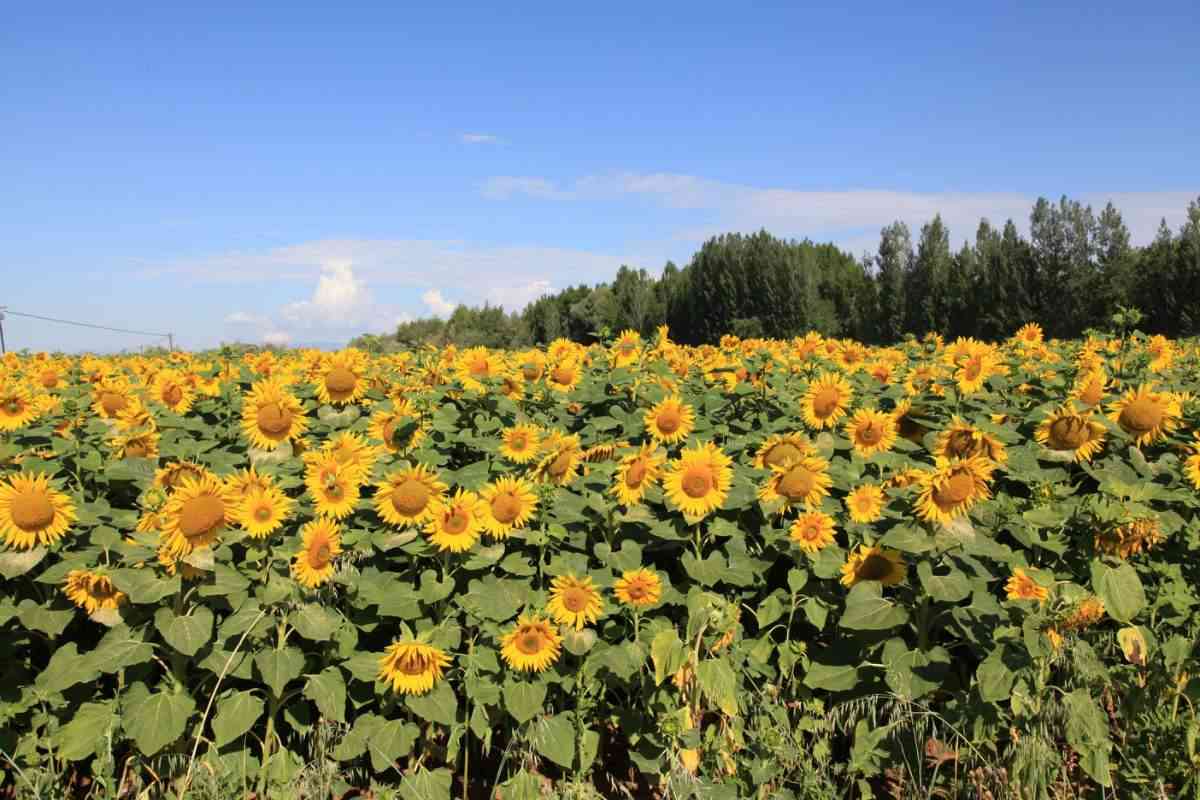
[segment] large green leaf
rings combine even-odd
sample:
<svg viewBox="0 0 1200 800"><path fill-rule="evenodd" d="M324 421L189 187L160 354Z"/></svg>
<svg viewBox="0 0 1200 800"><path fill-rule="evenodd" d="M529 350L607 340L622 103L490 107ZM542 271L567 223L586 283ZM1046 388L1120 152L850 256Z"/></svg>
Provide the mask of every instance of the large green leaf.
<svg viewBox="0 0 1200 800"><path fill-rule="evenodd" d="M854 630L884 630L904 624L909 618L906 610L892 601L882 596L880 584L874 581L865 581L855 585L849 592L845 611L839 622L841 627Z"/></svg>
<svg viewBox="0 0 1200 800"><path fill-rule="evenodd" d="M842 665L818 663L814 661L810 665L804 676L804 684L810 688L828 691L848 691L858 684L859 678L857 665Z"/></svg>
<svg viewBox="0 0 1200 800"><path fill-rule="evenodd" d="M421 695L411 695L406 698L406 704L411 710L423 719L449 726L455 723L458 711L458 699L454 691L446 681L439 681L432 690Z"/></svg>
<svg viewBox="0 0 1200 800"><path fill-rule="evenodd" d="M724 712L732 716L738 714L738 702L739 684L737 675L728 661L722 658L702 660L696 667L697 681L703 693Z"/></svg>
<svg viewBox="0 0 1200 800"><path fill-rule="evenodd" d="M99 670L82 660L76 643L68 642L60 647L54 652L46 666L37 676L35 685L46 693L55 694L77 684L94 680L99 674Z"/></svg>
<svg viewBox="0 0 1200 800"><path fill-rule="evenodd" d="M541 720L532 727L530 737L537 752L565 769L571 769L575 761L576 747L576 732L573 714L559 714Z"/></svg>
<svg viewBox="0 0 1200 800"><path fill-rule="evenodd" d="M345 680L340 669L336 667L328 667L318 674L310 676L304 687L304 695L315 702L320 712L325 718L340 722L345 722L346 691Z"/></svg>
<svg viewBox="0 0 1200 800"><path fill-rule="evenodd" d="M503 690L503 695L506 708L516 721L522 724L528 721L541 711L546 695L547 689L546 684L539 682L512 680L505 683Z"/></svg>
<svg viewBox="0 0 1200 800"><path fill-rule="evenodd" d="M1092 584L1096 593L1104 603L1106 612L1115 620L1126 623L1131 623L1146 604L1146 594L1136 570L1129 562L1124 562L1114 569L1097 558L1092 564Z"/></svg>
<svg viewBox="0 0 1200 800"><path fill-rule="evenodd" d="M132 738L143 755L153 755L182 736L189 718L195 710L195 702L186 694L165 690L148 694L134 701L122 716L122 725Z"/></svg>
<svg viewBox="0 0 1200 800"><path fill-rule="evenodd" d="M281 697L287 684L292 680L299 677L304 667L304 656L301 651L293 647L288 647L281 650L267 650L256 653L254 657L254 663L264 681L276 697Z"/></svg>
<svg viewBox="0 0 1200 800"><path fill-rule="evenodd" d="M218 701L216 707L216 712L212 720L214 744L219 748L247 733L263 714L264 702L250 690L236 692Z"/></svg>
<svg viewBox="0 0 1200 800"><path fill-rule="evenodd" d="M315 603L308 603L289 614L288 621L302 637L315 641L326 641L330 639L339 625L340 619L336 613L330 611Z"/></svg>
<svg viewBox="0 0 1200 800"><path fill-rule="evenodd" d="M71 718L56 734L57 755L72 761L84 760L97 752L97 748L109 746L110 733L119 727L119 720L115 713L115 704L112 700L103 702L85 703L75 710Z"/></svg>
<svg viewBox="0 0 1200 800"><path fill-rule="evenodd" d="M199 606L186 615L176 615L169 608L159 608L155 615L155 625L167 643L180 652L189 656L195 655L212 638L213 614L207 607Z"/></svg>

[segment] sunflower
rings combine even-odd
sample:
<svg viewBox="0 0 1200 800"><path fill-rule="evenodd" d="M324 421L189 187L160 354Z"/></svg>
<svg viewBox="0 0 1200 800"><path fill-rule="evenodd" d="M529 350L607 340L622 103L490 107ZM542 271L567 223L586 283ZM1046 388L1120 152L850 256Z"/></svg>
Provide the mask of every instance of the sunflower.
<svg viewBox="0 0 1200 800"><path fill-rule="evenodd" d="M1049 598L1049 590L1038 583L1020 567L1013 568L1012 574L1005 584L1006 595L1009 600L1034 600L1042 604Z"/></svg>
<svg viewBox="0 0 1200 800"><path fill-rule="evenodd" d="M485 347L480 346L466 349L457 357L456 372L459 379L465 387L473 391L482 391L484 387L483 381L497 378L504 368L504 360L499 354L493 353Z"/></svg>
<svg viewBox="0 0 1200 800"><path fill-rule="evenodd" d="M340 464L333 456L317 452L306 459L305 485L314 502L316 514L341 520L352 513L360 496L363 476L355 467Z"/></svg>
<svg viewBox="0 0 1200 800"><path fill-rule="evenodd" d="M92 408L99 417L106 419L115 419L120 412L130 403L133 397L132 390L126 381L113 378L104 378L93 387L93 399Z"/></svg>
<svg viewBox="0 0 1200 800"><path fill-rule="evenodd" d="M910 400L906 400L900 402L891 412L896 422L898 435L902 438L917 444L921 444L925 436L931 429L918 420L926 415L925 409L920 407L914 407Z"/></svg>
<svg viewBox="0 0 1200 800"><path fill-rule="evenodd" d="M539 380L545 372L546 360L544 355L538 350L528 350L517 354L514 360L519 366L522 378L527 382L533 382Z"/></svg>
<svg viewBox="0 0 1200 800"><path fill-rule="evenodd" d="M853 390L843 377L835 373L822 373L811 382L802 400L803 415L806 423L812 428L819 430L828 427L832 428L845 415L853 397Z"/></svg>
<svg viewBox="0 0 1200 800"><path fill-rule="evenodd" d="M557 661L561 653L561 637L551 624L538 615L526 615L522 614L513 628L502 637L502 657L509 666L522 671L541 672L547 669Z"/></svg>
<svg viewBox="0 0 1200 800"><path fill-rule="evenodd" d="M647 489L658 481L661 475L665 457L652 442L641 446L639 451L623 458L618 467L614 479L614 483L610 491L622 506L629 507L635 505L641 501Z"/></svg>
<svg viewBox="0 0 1200 800"><path fill-rule="evenodd" d="M546 383L553 390L560 393L568 393L578 386L583 372L578 362L573 359L567 359L560 362L546 373Z"/></svg>
<svg viewBox="0 0 1200 800"><path fill-rule="evenodd" d="M255 488L246 493L237 508L236 523L253 538L260 539L267 537L279 529L291 512L293 501L280 490L272 485L262 488Z"/></svg>
<svg viewBox="0 0 1200 800"><path fill-rule="evenodd" d="M676 395L672 395L665 398L648 410L644 416L644 423L650 436L660 443L669 444L682 441L694 430L695 417L693 408Z"/></svg>
<svg viewBox="0 0 1200 800"><path fill-rule="evenodd" d="M478 496L474 492L465 491L459 488L454 496L437 502L425 525L425 530L431 542L438 547L439 551L449 551L459 553L469 551L478 539L481 531L485 512Z"/></svg>
<svg viewBox="0 0 1200 800"><path fill-rule="evenodd" d="M869 458L876 453L890 451L897 440L897 427L894 419L891 415L872 409L860 409L846 422L845 431L852 444L855 451L864 458Z"/></svg>
<svg viewBox="0 0 1200 800"><path fill-rule="evenodd" d="M964 395L969 395L982 390L988 378L1001 372L999 356L990 350L974 352L963 360L954 375L955 381L960 393Z"/></svg>
<svg viewBox="0 0 1200 800"><path fill-rule="evenodd" d="M1143 384L1134 389L1127 390L1110 408L1109 418L1118 424L1125 433L1132 437L1137 447L1152 444L1175 430L1179 422L1181 410L1177 401L1169 392L1155 392L1152 385Z"/></svg>
<svg viewBox="0 0 1200 800"><path fill-rule="evenodd" d="M553 578L547 610L556 622L580 630L590 623L597 621L603 610L603 603L599 590L594 586L591 577L578 578L574 575L568 574Z"/></svg>
<svg viewBox="0 0 1200 800"><path fill-rule="evenodd" d="M116 458L120 459L129 458L158 458L160 437L156 431L141 431L118 435L111 440L111 446Z"/></svg>
<svg viewBox="0 0 1200 800"><path fill-rule="evenodd" d="M538 480L561 486L567 485L577 477L583 453L581 449L579 436L574 434L566 436L553 434L542 447L545 454L534 471L534 475Z"/></svg>
<svg viewBox="0 0 1200 800"><path fill-rule="evenodd" d="M1159 521L1154 516L1129 521L1095 534L1094 545L1098 551L1125 559L1150 548L1162 542L1164 537Z"/></svg>
<svg viewBox="0 0 1200 800"><path fill-rule="evenodd" d="M786 467L814 453L813 449L805 434L794 432L787 433L772 435L761 444L755 454L753 461L754 466L761 469L769 470L776 466Z"/></svg>
<svg viewBox="0 0 1200 800"><path fill-rule="evenodd" d="M1006 446L992 435L980 430L957 415L953 415L949 426L939 434L934 445L934 453L946 459L965 459L977 456L989 459L997 464L1005 464L1008 459Z"/></svg>
<svg viewBox="0 0 1200 800"><path fill-rule="evenodd" d="M614 368L626 367L637 362L639 358L642 338L639 332L628 329L621 332L612 349L612 361Z"/></svg>
<svg viewBox="0 0 1200 800"><path fill-rule="evenodd" d="M1106 612L1105 606L1102 600L1095 596L1088 596L1079 603L1063 623L1063 628L1070 631L1080 630L1091 626L1102 620Z"/></svg>
<svg viewBox="0 0 1200 800"><path fill-rule="evenodd" d="M624 572L621 578L616 581L613 587L614 594L619 602L638 608L648 607L658 602L662 594L662 581L656 572L645 568L640 568Z"/></svg>
<svg viewBox="0 0 1200 800"><path fill-rule="evenodd" d="M1090 411L1077 413L1069 403L1050 413L1035 430L1035 440L1051 450L1061 452L1072 452L1075 461L1089 461L1101 450L1106 434L1106 427L1094 419Z"/></svg>
<svg viewBox="0 0 1200 800"><path fill-rule="evenodd" d="M538 506L538 500L531 484L524 479L505 476L490 484L481 491L481 499L484 505L482 523L485 531L497 538L506 538L513 530L523 528L532 517Z"/></svg>
<svg viewBox="0 0 1200 800"><path fill-rule="evenodd" d="M216 479L205 467L195 463L174 461L156 470L153 482L153 487L162 490L172 490L182 485L185 480L189 479L198 481L208 477Z"/></svg>
<svg viewBox="0 0 1200 800"><path fill-rule="evenodd" d="M440 480L436 471L422 464L404 467L388 475L376 488L374 499L376 511L384 521L397 526L422 526L434 514L437 504L445 495L448 487Z"/></svg>
<svg viewBox="0 0 1200 800"><path fill-rule="evenodd" d="M921 519L947 524L965 513L979 501L991 497L988 483L995 466L990 460L980 457L959 460L948 460L939 458L935 469L922 472L919 482L920 488L916 512Z"/></svg>
<svg viewBox="0 0 1200 800"><path fill-rule="evenodd" d="M363 396L369 387L366 378L367 361L363 353L353 349L347 349L327 357L316 379L316 394L323 403L341 405L355 402Z"/></svg>
<svg viewBox="0 0 1200 800"><path fill-rule="evenodd" d="M1200 449L1196 449L1198 450L1188 457L1185 461L1184 471L1187 478L1197 490L1200 490Z"/></svg>
<svg viewBox="0 0 1200 800"><path fill-rule="evenodd" d="M394 402L391 411L379 411L373 414L371 418L369 431L371 438L381 441L386 449L393 454L403 455L412 452L425 438L425 428L420 412L408 399L401 399Z"/></svg>
<svg viewBox="0 0 1200 800"><path fill-rule="evenodd" d="M778 510L802 503L807 508L815 508L828 493L833 481L828 473L829 462L819 456L810 455L786 467L773 466L772 475L760 489L757 497L769 504L782 504Z"/></svg>
<svg viewBox="0 0 1200 800"><path fill-rule="evenodd" d="M13 380L9 380L0 385L0 431L14 431L27 425L39 416L40 410L31 392Z"/></svg>
<svg viewBox="0 0 1200 800"><path fill-rule="evenodd" d="M322 450L344 467L353 468L359 475L365 475L369 473L377 457L376 448L372 446L364 439L356 433L344 431L326 442Z"/></svg>
<svg viewBox="0 0 1200 800"><path fill-rule="evenodd" d="M301 547L293 556L291 571L297 582L309 588L315 588L329 581L334 573L333 560L342 553L340 527L336 521L318 517L301 527Z"/></svg>
<svg viewBox="0 0 1200 800"><path fill-rule="evenodd" d="M815 553L832 543L835 535L835 526L833 518L820 511L810 511L800 515L792 524L789 530L789 537L802 550L807 553Z"/></svg>
<svg viewBox="0 0 1200 800"><path fill-rule="evenodd" d="M116 609L127 601L127 594L116 589L108 575L88 570L71 570L67 575L64 583L63 592L70 601L78 607L86 611L89 615L103 609Z"/></svg>
<svg viewBox="0 0 1200 800"><path fill-rule="evenodd" d="M14 474L4 481L0 481L0 533L8 547L21 550L29 550L38 545L51 545L58 541L76 519L75 508L68 496L52 487L45 473L31 474Z"/></svg>
<svg viewBox="0 0 1200 800"><path fill-rule="evenodd" d="M1015 340L1020 344L1024 346L1033 346L1041 344L1043 340L1044 334L1040 325L1036 323L1027 323L1018 330L1014 336Z"/></svg>
<svg viewBox="0 0 1200 800"><path fill-rule="evenodd" d="M269 380L255 383L243 398L242 415L242 430L253 446L265 450L271 450L284 441L297 441L307 428L307 420L300 402L282 384Z"/></svg>
<svg viewBox="0 0 1200 800"><path fill-rule="evenodd" d="M181 558L198 549L209 547L216 541L227 526L236 520L237 500L224 483L208 474L199 479L185 478L174 490L164 506L163 513L162 542L173 556Z"/></svg>
<svg viewBox="0 0 1200 800"><path fill-rule="evenodd" d="M430 691L442 677L444 669L450 665L450 657L441 648L412 639L406 639L392 643L379 660L378 679L391 684L394 692L409 695L419 695Z"/></svg>
<svg viewBox="0 0 1200 800"><path fill-rule="evenodd" d="M688 517L703 517L720 507L726 499L733 478L732 460L713 443L702 443L682 451L679 458L671 464L664 478L664 490L673 504Z"/></svg>
<svg viewBox="0 0 1200 800"><path fill-rule="evenodd" d="M849 556L841 568L841 576L840 581L844 586L851 587L862 581L877 581L884 585L896 585L904 579L907 566L900 552L875 546L859 545Z"/></svg>
<svg viewBox="0 0 1200 800"><path fill-rule="evenodd" d="M1071 398L1090 408L1099 406L1104 399L1108 383L1107 377L1102 369L1096 367L1077 378L1071 394Z"/></svg>
<svg viewBox="0 0 1200 800"><path fill-rule="evenodd" d="M504 458L516 464L524 464L534 459L541 444L541 430L535 425L526 423L516 425L503 431L499 451Z"/></svg>
<svg viewBox="0 0 1200 800"><path fill-rule="evenodd" d="M182 374L174 370L167 369L161 371L155 376L150 388L152 399L159 402L175 414L182 415L187 413L191 408L195 398L195 391Z"/></svg>
<svg viewBox="0 0 1200 800"><path fill-rule="evenodd" d="M852 521L859 523L871 523L881 518L883 508L886 503L886 496L882 488L875 484L867 483L855 487L845 498L844 503Z"/></svg>

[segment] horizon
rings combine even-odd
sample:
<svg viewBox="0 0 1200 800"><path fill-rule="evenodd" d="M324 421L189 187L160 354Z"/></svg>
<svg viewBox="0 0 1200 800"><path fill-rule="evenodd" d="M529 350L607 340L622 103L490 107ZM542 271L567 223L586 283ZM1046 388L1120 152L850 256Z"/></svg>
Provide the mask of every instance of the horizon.
<svg viewBox="0 0 1200 800"><path fill-rule="evenodd" d="M422 9L168 8L146 4L58 17L23 8L0 35L7 148L0 156L7 206L0 228L10 246L4 327L9 350L105 352L154 342L10 316L18 312L146 331L171 331L179 349L201 350L221 343L334 344L365 332L389 332L399 322L487 302L515 312L543 293L610 280L622 263L658 275L668 259L682 266L705 239L719 233L764 229L782 237L833 243L857 257L876 249L880 228L900 219L914 232L940 212L956 247L972 239L981 216L1026 230L1034 200L1064 195L1099 209L1111 199L1139 245L1150 242L1162 218L1176 231L1200 188L1190 137L1200 121L1200 84L1189 78L1200 20L1180 2L1147 9L1043 8L967 9L940 3L912 9L838 10L754 9L734 18L718 6L613 7L600 14L558 7Z"/></svg>

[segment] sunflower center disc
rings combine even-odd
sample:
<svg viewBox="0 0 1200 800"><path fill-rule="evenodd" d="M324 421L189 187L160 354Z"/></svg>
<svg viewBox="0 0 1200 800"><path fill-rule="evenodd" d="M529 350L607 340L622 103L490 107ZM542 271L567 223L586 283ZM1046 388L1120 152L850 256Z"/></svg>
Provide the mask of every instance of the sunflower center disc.
<svg viewBox="0 0 1200 800"><path fill-rule="evenodd" d="M332 393L339 395L346 395L350 393L354 390L357 380L355 374L349 370L343 367L334 367L325 375L325 384L327 389Z"/></svg>
<svg viewBox="0 0 1200 800"><path fill-rule="evenodd" d="M764 463L770 466L787 466L799 460L802 454L799 448L792 444L784 442L773 446L764 456Z"/></svg>
<svg viewBox="0 0 1200 800"><path fill-rule="evenodd" d="M636 602L645 599L648 595L648 589L641 581L633 581L626 587L626 593L631 600Z"/></svg>
<svg viewBox="0 0 1200 800"><path fill-rule="evenodd" d="M795 466L782 476L778 484L778 492L789 500L797 500L807 497L812 491L815 485L815 477L808 469L802 466Z"/></svg>
<svg viewBox="0 0 1200 800"><path fill-rule="evenodd" d="M880 580L888 576L891 572L892 566L890 561L886 558L880 555L871 554L867 557L858 568L857 573L858 578L865 580Z"/></svg>
<svg viewBox="0 0 1200 800"><path fill-rule="evenodd" d="M521 502L512 492L506 492L497 495L491 502L492 514L497 521L503 524L509 524L517 519L521 510Z"/></svg>
<svg viewBox="0 0 1200 800"><path fill-rule="evenodd" d="M411 654L400 662L400 671L409 676L416 676L424 674L427 670L427 663L425 658L419 654Z"/></svg>
<svg viewBox="0 0 1200 800"><path fill-rule="evenodd" d="M814 415L822 419L831 415L838 406L840 401L840 393L836 388L828 387L822 389L815 394L812 402Z"/></svg>
<svg viewBox="0 0 1200 800"><path fill-rule="evenodd" d="M542 638L539 632L535 630L529 630L521 633L516 639L517 648L523 653L527 655L536 655L540 653L542 649Z"/></svg>
<svg viewBox="0 0 1200 800"><path fill-rule="evenodd" d="M536 364L530 363L522 365L522 374L526 381L534 381L541 376L541 370Z"/></svg>
<svg viewBox="0 0 1200 800"><path fill-rule="evenodd" d="M224 504L219 498L206 494L189 499L183 504L180 514L179 527L184 536L189 539L200 537L210 532L222 522L225 514Z"/></svg>
<svg viewBox="0 0 1200 800"><path fill-rule="evenodd" d="M486 359L480 359L473 362L469 367L469 372L472 377L487 377L490 373L490 365Z"/></svg>
<svg viewBox="0 0 1200 800"><path fill-rule="evenodd" d="M180 403L183 398L183 391L178 385L170 385L162 394L163 403L169 406L174 406Z"/></svg>
<svg viewBox="0 0 1200 800"><path fill-rule="evenodd" d="M390 499L395 509L404 515L416 515L423 511L427 505L430 493L429 488L422 482L409 478L403 483L393 489Z"/></svg>
<svg viewBox="0 0 1200 800"><path fill-rule="evenodd" d="M257 423L260 430L269 435L274 436L282 434L289 430L292 420L292 414L279 403L270 403L261 407L257 413Z"/></svg>
<svg viewBox="0 0 1200 800"><path fill-rule="evenodd" d="M874 422L868 422L859 432L859 438L864 444L873 445L879 442L882 437L882 431L875 426Z"/></svg>
<svg viewBox="0 0 1200 800"><path fill-rule="evenodd" d="M947 442L946 450L948 455L952 457L964 458L973 454L975 450L975 441L970 432L966 431L954 431L950 436Z"/></svg>
<svg viewBox="0 0 1200 800"><path fill-rule="evenodd" d="M1064 417L1054 421L1049 428L1049 440L1052 448L1058 450L1074 450L1086 443L1088 439L1088 427L1082 418L1076 417Z"/></svg>
<svg viewBox="0 0 1200 800"><path fill-rule="evenodd" d="M957 472L939 488L934 493L934 501L943 508L953 507L958 505L971 496L974 489L974 481L972 476L965 472Z"/></svg>
<svg viewBox="0 0 1200 800"><path fill-rule="evenodd" d="M56 372L52 370L42 373L41 382L43 388L52 388L57 384L58 376Z"/></svg>
<svg viewBox="0 0 1200 800"><path fill-rule="evenodd" d="M560 366L555 369L552 374L553 381L561 385L568 385L572 383L574 376L573 370L568 367L562 367Z"/></svg>
<svg viewBox="0 0 1200 800"><path fill-rule="evenodd" d="M130 441L125 448L125 454L129 457L142 457L146 455L148 449L146 443L140 439Z"/></svg>
<svg viewBox="0 0 1200 800"><path fill-rule="evenodd" d="M14 416L20 414L23 410L23 405L21 401L17 399L11 399L5 402L4 407L7 414Z"/></svg>
<svg viewBox="0 0 1200 800"><path fill-rule="evenodd" d="M563 606L573 613L580 613L588 606L589 596L585 590L578 588L570 588L565 591L562 596Z"/></svg>
<svg viewBox="0 0 1200 800"><path fill-rule="evenodd" d="M514 451L520 453L525 451L528 447L529 442L527 434L521 432L512 436L509 441L509 448Z"/></svg>
<svg viewBox="0 0 1200 800"><path fill-rule="evenodd" d="M678 430L681 424L681 416L679 410L672 408L666 408L659 412L656 421L658 428L663 432L667 434L671 434Z"/></svg>
<svg viewBox="0 0 1200 800"><path fill-rule="evenodd" d="M447 533L454 535L461 535L467 529L469 522L469 517L461 508L455 508L448 517L444 520L444 528Z"/></svg>
<svg viewBox="0 0 1200 800"><path fill-rule="evenodd" d="M706 468L691 469L684 477L681 483L683 491L690 497L698 499L707 496L714 486L712 476Z"/></svg>
<svg viewBox="0 0 1200 800"><path fill-rule="evenodd" d="M49 525L54 517L54 507L49 497L41 492L36 491L19 494L11 503L11 517L14 524L19 528L27 532L40 531Z"/></svg>
<svg viewBox="0 0 1200 800"><path fill-rule="evenodd" d="M310 552L310 565L314 568L319 569L328 565L332 558L331 548L327 542L323 542Z"/></svg>
<svg viewBox="0 0 1200 800"><path fill-rule="evenodd" d="M556 477L562 477L567 473L572 460L570 451L564 451L553 460L548 468L549 473Z"/></svg>
<svg viewBox="0 0 1200 800"><path fill-rule="evenodd" d="M1126 431L1141 434L1154 430L1161 423L1163 416L1163 409L1155 401L1145 398L1138 398L1129 403L1121 412L1119 416L1119 422Z"/></svg>
<svg viewBox="0 0 1200 800"><path fill-rule="evenodd" d="M636 488L640 486L645 478L647 470L646 464L644 460L640 459L630 464L626 472L625 481L626 486L630 488Z"/></svg>
<svg viewBox="0 0 1200 800"><path fill-rule="evenodd" d="M100 397L101 406L107 414L112 415L124 409L127 404L126 398L122 395L116 392L106 391Z"/></svg>

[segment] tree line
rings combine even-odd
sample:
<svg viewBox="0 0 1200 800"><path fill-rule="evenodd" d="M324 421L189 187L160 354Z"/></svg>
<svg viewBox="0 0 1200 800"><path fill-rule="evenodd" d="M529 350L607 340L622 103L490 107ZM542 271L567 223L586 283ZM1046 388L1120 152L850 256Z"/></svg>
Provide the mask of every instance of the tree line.
<svg viewBox="0 0 1200 800"><path fill-rule="evenodd" d="M573 287L541 297L513 314L495 306L459 307L446 319L424 319L402 324L392 336L360 336L353 344L373 350L389 350L423 344L504 347L544 344L561 337L587 344L631 328L647 336L666 323L674 340L690 344L715 343L727 332L744 337L788 338L811 331L873 343L889 343L930 332L995 340L1009 336L1024 323L1036 320L1051 337L1072 338L1104 325L1120 307L1137 307L1143 314L1142 330L1179 337L1200 335L1200 199L1189 204L1185 221L1176 232L1163 221L1152 243L1135 247L1120 213L1110 202L1100 212L1064 196L1058 203L1039 198L1031 212L1028 238L1009 219L1001 228L981 219L972 242L953 250L949 231L939 215L923 225L915 241L907 224L898 221L882 229L877 252L857 258L830 244L780 239L766 232L721 235L707 240L682 269L669 261L659 277L623 265L611 282Z"/></svg>

